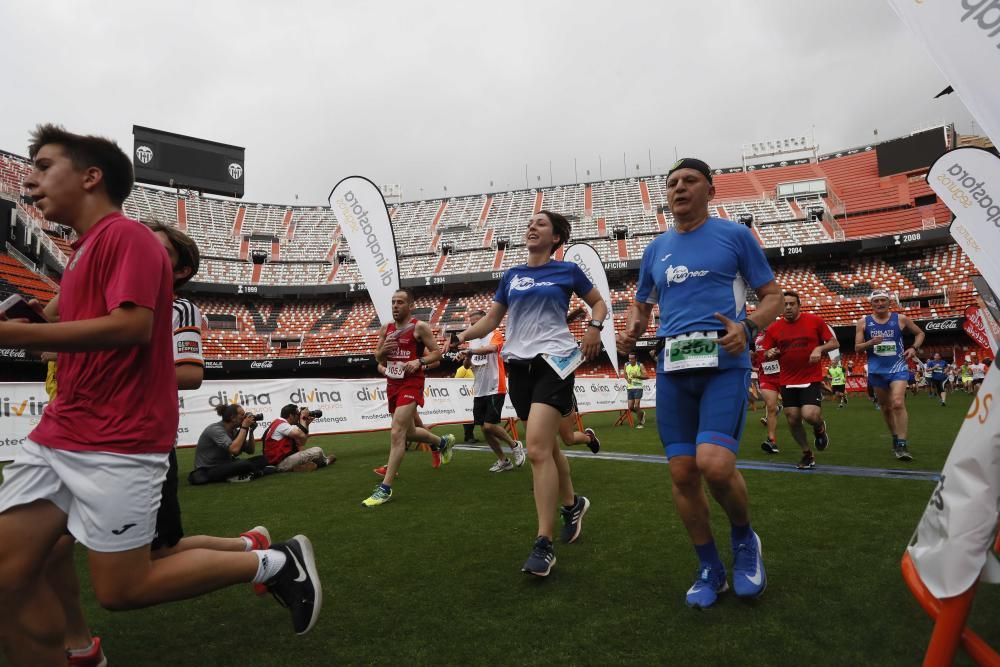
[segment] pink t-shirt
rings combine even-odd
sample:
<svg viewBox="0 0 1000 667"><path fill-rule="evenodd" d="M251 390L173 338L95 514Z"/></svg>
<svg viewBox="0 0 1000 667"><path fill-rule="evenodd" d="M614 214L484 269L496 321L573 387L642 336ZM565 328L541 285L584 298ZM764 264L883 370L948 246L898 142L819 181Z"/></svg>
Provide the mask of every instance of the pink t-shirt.
<svg viewBox="0 0 1000 667"><path fill-rule="evenodd" d="M62 322L101 318L127 302L154 311L152 339L147 344L100 351L59 353L57 361L57 397L45 410L40 422L29 437L38 444L56 449L136 454L169 452L174 443L178 420L177 389L174 367L172 273L167 253L155 235L147 227L116 212L102 219L73 244L75 251L65 269L60 287L59 315Z"/></svg>

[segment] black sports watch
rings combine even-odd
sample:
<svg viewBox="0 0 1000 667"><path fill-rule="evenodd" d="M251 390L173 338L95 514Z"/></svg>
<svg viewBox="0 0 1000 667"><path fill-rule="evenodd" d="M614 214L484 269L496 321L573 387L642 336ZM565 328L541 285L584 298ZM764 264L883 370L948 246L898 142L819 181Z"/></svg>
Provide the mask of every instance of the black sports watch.
<svg viewBox="0 0 1000 667"><path fill-rule="evenodd" d="M588 322L588 326L593 327L600 331L603 330L604 322L596 319L593 319Z"/></svg>

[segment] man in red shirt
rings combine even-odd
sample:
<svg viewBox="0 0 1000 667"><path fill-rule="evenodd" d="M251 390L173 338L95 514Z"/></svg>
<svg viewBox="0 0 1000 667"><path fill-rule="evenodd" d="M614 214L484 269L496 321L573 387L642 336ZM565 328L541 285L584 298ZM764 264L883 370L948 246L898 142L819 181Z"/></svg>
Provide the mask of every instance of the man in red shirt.
<svg viewBox="0 0 1000 667"><path fill-rule="evenodd" d="M780 389L779 383L780 361L765 358L766 349L764 345L766 330L758 333L755 339L751 362L758 372L758 380L761 396L765 404L765 416L760 418L762 423L766 428L767 437L761 445L762 450L770 455L779 453L776 441L777 419Z"/></svg>
<svg viewBox="0 0 1000 667"><path fill-rule="evenodd" d="M173 275L167 252L151 230L122 215L121 207L135 181L128 157L111 140L74 134L54 125L37 127L29 151L34 166L24 185L46 219L72 227L78 237L61 281L58 323L0 322L0 346L57 351L59 392L3 474L0 497L0 631L4 652L12 665L65 664L63 614L42 569L57 540L67 531L88 548L91 580L98 601L106 608L124 610L187 598L240 582L263 583L290 606L296 631L304 634L316 622L322 595L311 546L303 535L269 549L242 553L192 550L153 560L150 555L160 497L178 422L173 346Z"/></svg>
<svg viewBox="0 0 1000 667"><path fill-rule="evenodd" d="M797 467L801 469L815 469L815 456L807 441L803 421L813 426L814 445L820 452L827 448L829 440L822 414L822 385L823 373L821 363L823 354L840 348L833 332L820 316L801 312L800 296L795 291L784 291L784 318L776 321L767 328L763 343L765 360L776 360L780 365L779 380L784 410L792 435L802 450L802 458Z"/></svg>

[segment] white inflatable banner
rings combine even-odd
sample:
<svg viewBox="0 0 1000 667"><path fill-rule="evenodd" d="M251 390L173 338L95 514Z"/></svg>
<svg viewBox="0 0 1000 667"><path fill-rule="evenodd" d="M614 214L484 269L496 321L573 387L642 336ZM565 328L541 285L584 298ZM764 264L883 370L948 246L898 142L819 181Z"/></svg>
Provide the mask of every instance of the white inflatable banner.
<svg viewBox="0 0 1000 667"><path fill-rule="evenodd" d="M612 303L608 280L602 260L595 248L585 243L577 243L567 248L564 254L564 260L576 263L599 291L608 309L608 313L604 320L604 327L601 332L601 339L610 360L615 370L616 374L620 374L612 309Z"/></svg>
<svg viewBox="0 0 1000 667"><path fill-rule="evenodd" d="M384 324L392 321L391 308L391 296L399 287L399 270L394 235L383 196L379 188L369 180L360 176L351 176L340 181L334 188L329 197L329 204L339 224L380 320Z"/></svg>
<svg viewBox="0 0 1000 667"><path fill-rule="evenodd" d="M194 446L205 427L218 420L216 406L237 402L250 413L264 415L265 425L278 416L281 406L291 403L323 411L324 415L312 422L312 434L331 434L389 429L390 423L384 379L349 380L304 378L295 380L206 381L199 390L182 392L179 398L180 418L177 441L180 446ZM0 383L0 420L4 425L0 435L0 461L12 460L20 444L38 422L47 401L43 383ZM428 378L425 388L425 405L419 412L427 425L472 422L472 381L450 378ZM576 395L580 413L622 410L626 407L626 387L624 381L611 378L576 378ZM643 407L655 407L655 379L646 380ZM508 399L503 417L516 417Z"/></svg>
<svg viewBox="0 0 1000 667"><path fill-rule="evenodd" d="M934 596L940 599L959 595L969 589L981 575L984 581L1000 583L1000 561L990 548L995 541L1000 506L1000 402L1000 373L993 366L975 397L945 464L941 478L919 523L908 550L922 580Z"/></svg>
<svg viewBox="0 0 1000 667"><path fill-rule="evenodd" d="M997 63L1000 56L1000 2L993 0L889 0L890 4L906 25L914 32L968 109L996 146L1000 144L1000 86L988 83L997 80Z"/></svg>
<svg viewBox="0 0 1000 667"><path fill-rule="evenodd" d="M977 267L989 286L996 291L1000 286L1000 255L995 251L1000 245L1000 159L983 149L969 147L956 149L945 153L934 162L927 176L928 184L955 215L950 230L951 235ZM1000 51L996 56L1000 62Z"/></svg>

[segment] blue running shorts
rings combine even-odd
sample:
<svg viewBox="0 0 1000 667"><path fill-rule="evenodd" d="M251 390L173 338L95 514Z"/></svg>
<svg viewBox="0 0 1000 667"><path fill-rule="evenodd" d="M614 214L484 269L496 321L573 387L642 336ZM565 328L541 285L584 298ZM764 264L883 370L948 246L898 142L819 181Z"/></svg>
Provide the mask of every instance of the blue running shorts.
<svg viewBox="0 0 1000 667"><path fill-rule="evenodd" d="M750 373L749 369L735 368L722 370L694 371L657 374L656 416L659 435L668 459L677 456L695 456L697 445L706 443L722 446L737 454L745 420Z"/></svg>
<svg viewBox="0 0 1000 667"><path fill-rule="evenodd" d="M892 373L869 373L868 380L869 386L880 389L888 389L892 383L897 381L908 382L910 375L908 371L901 371Z"/></svg>

